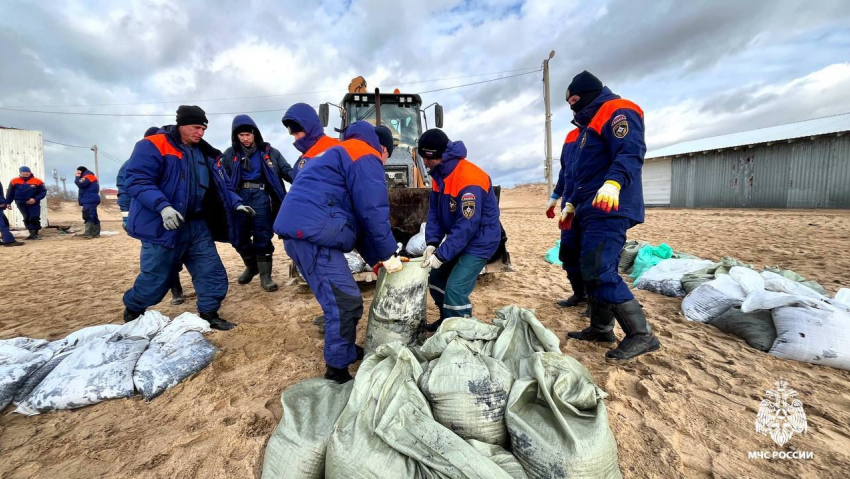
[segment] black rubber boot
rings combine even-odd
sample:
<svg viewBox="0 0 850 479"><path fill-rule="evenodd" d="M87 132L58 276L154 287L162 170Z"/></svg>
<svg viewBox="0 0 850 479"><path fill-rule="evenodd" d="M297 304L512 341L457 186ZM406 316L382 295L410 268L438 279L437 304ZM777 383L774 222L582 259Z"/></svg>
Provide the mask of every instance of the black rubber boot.
<svg viewBox="0 0 850 479"><path fill-rule="evenodd" d="M358 345L355 345L356 354L357 360L363 360L365 356L365 352L364 348Z"/></svg>
<svg viewBox="0 0 850 479"><path fill-rule="evenodd" d="M243 255L242 258L246 268L243 273L239 275L237 279L238 283L244 285L250 283L252 280L259 272L257 260L257 257L252 255L250 256Z"/></svg>
<svg viewBox="0 0 850 479"><path fill-rule="evenodd" d="M99 223L97 224L92 224L92 238L100 238L101 226Z"/></svg>
<svg viewBox="0 0 850 479"><path fill-rule="evenodd" d="M95 226L91 223L88 222L84 223L84 231L83 238L88 239L92 239L93 235L93 226Z"/></svg>
<svg viewBox="0 0 850 479"><path fill-rule="evenodd" d="M320 333L324 334L325 330L325 319L324 315L321 315L313 319L313 324L316 326Z"/></svg>
<svg viewBox="0 0 850 479"><path fill-rule="evenodd" d="M591 318L592 314L592 307L590 303L591 302L588 302L587 307L585 311L581 313L581 316L587 318Z"/></svg>
<svg viewBox="0 0 850 479"><path fill-rule="evenodd" d="M609 343L617 341L613 332L615 318L613 314L611 305L593 300L589 300L590 318L590 326L581 331L568 332L566 337L584 341L607 342Z"/></svg>
<svg viewBox="0 0 850 479"><path fill-rule="evenodd" d="M26 245L22 242L14 241L6 243L4 243L1 245L5 247L11 247L22 246Z"/></svg>
<svg viewBox="0 0 850 479"><path fill-rule="evenodd" d="M324 376L325 379L336 381L337 383L342 384L352 380L353 378L350 374L348 368L340 369L336 368L326 365L326 372Z"/></svg>
<svg viewBox="0 0 850 479"><path fill-rule="evenodd" d="M180 305L184 303L185 299L183 294L183 290L182 286L178 280L170 289L172 297L171 302L172 305Z"/></svg>
<svg viewBox="0 0 850 479"><path fill-rule="evenodd" d="M573 307L581 304L587 302L586 290L584 282L581 277L575 278L576 274L572 275L568 274L568 279L571 285L573 293L570 297L564 300L557 301L557 306L566 308L567 307Z"/></svg>
<svg viewBox="0 0 850 479"><path fill-rule="evenodd" d="M227 321L219 317L217 310L216 312L200 313L200 317L208 322L211 328L216 330L227 331L232 329L236 327L236 324Z"/></svg>
<svg viewBox="0 0 850 479"><path fill-rule="evenodd" d="M436 332L437 330L443 322L443 319L439 319L433 323L427 324L424 329L428 332Z"/></svg>
<svg viewBox="0 0 850 479"><path fill-rule="evenodd" d="M123 321L126 323L132 321L136 319L144 313L144 311L139 312L130 310L129 309L125 307L123 314Z"/></svg>
<svg viewBox="0 0 850 479"><path fill-rule="evenodd" d="M652 332L641 306L636 299L623 303L611 306L614 316L626 334L626 336L615 349L606 352L606 358L617 360L628 360L640 355L659 350L661 345L659 340Z"/></svg>
<svg viewBox="0 0 850 479"><path fill-rule="evenodd" d="M267 292L273 292L278 290L278 286L276 282L274 282L271 276L273 260L271 255L267 256L258 256L256 260L262 288Z"/></svg>
<svg viewBox="0 0 850 479"><path fill-rule="evenodd" d="M35 240L39 239L38 236L37 231L35 230L30 229L28 230L29 234L25 239L26 240Z"/></svg>

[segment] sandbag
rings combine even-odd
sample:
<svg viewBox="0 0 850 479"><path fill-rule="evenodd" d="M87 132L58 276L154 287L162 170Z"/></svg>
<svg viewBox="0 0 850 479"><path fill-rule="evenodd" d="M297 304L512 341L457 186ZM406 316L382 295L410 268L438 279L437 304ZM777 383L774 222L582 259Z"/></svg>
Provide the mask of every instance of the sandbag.
<svg viewBox="0 0 850 479"><path fill-rule="evenodd" d="M747 313L759 310L770 310L781 307L794 305L801 306L818 307L823 304L830 304L830 298L822 296L815 291L799 283L775 273L763 271L759 277L763 284L755 286L755 280L750 280L754 286L741 306L743 312ZM741 268L733 268L731 274ZM745 287L745 292L749 289Z"/></svg>
<svg viewBox="0 0 850 479"><path fill-rule="evenodd" d="M775 357L823 365L841 369L850 370L850 322L850 313L846 309L823 305L817 308L791 306L778 308L773 311L773 319L776 329L777 337L769 353Z"/></svg>
<svg viewBox="0 0 850 479"><path fill-rule="evenodd" d="M53 356L53 352L46 347L48 341L26 338L15 338L0 341L0 412L7 407L12 401L19 389L25 382L27 378Z"/></svg>
<svg viewBox="0 0 850 479"><path fill-rule="evenodd" d="M777 266L763 268L764 271L773 273L800 284L814 291L820 295L825 296L828 294L824 287L814 280L808 280L792 270L783 269Z"/></svg>
<svg viewBox="0 0 850 479"><path fill-rule="evenodd" d="M420 227L420 231L409 239L405 249L405 251L412 257L418 257L423 255L427 247L426 240L426 223L422 223Z"/></svg>
<svg viewBox="0 0 850 479"><path fill-rule="evenodd" d="M560 266L563 264L560 258L560 240L556 240L554 246L548 250L544 257L544 258L548 263Z"/></svg>
<svg viewBox="0 0 850 479"><path fill-rule="evenodd" d="M640 249L634 262L634 265L629 277L637 280L649 269L665 259L669 259L673 256L673 251L671 247L665 243L658 246L646 245Z"/></svg>
<svg viewBox="0 0 850 479"><path fill-rule="evenodd" d="M740 306L734 306L709 323L724 332L743 338L753 348L766 352L770 350L776 340L777 334L770 311L759 311L748 313L742 312Z"/></svg>
<svg viewBox="0 0 850 479"><path fill-rule="evenodd" d="M514 455L500 446L489 444L474 440L466 440L476 451L489 459L497 465L513 479L527 479L527 475L524 470L521 464Z"/></svg>
<svg viewBox="0 0 850 479"><path fill-rule="evenodd" d="M512 305L498 309L493 323L502 329L493 346L492 358L503 361L516 379L522 378L528 374L526 363L528 358L535 352L560 352L560 342L557 336L539 321L531 310Z"/></svg>
<svg viewBox="0 0 850 479"><path fill-rule="evenodd" d="M283 415L267 444L263 464L262 479L323 479L325 475L325 463L327 444L336 422L349 399L355 383L351 381L341 385L335 382L321 378L312 378L287 388L281 395L281 403L283 407Z"/></svg>
<svg viewBox="0 0 850 479"><path fill-rule="evenodd" d="M152 339L149 346L139 358L133 373L133 381L136 388L148 402L181 382L185 379L203 369L213 361L217 348L204 338L202 334L211 332L208 322L191 313L183 313L168 324Z"/></svg>
<svg viewBox="0 0 850 479"><path fill-rule="evenodd" d="M429 269L421 267L422 259L418 258L405 263L402 271L389 275L382 268L379 273L375 295L370 306L364 347L367 355L373 353L379 345L399 340L404 346L421 344L424 339L427 320L427 296Z"/></svg>
<svg viewBox="0 0 850 479"><path fill-rule="evenodd" d="M752 269L752 266L743 263L734 258L723 257L720 262L706 268L686 274L682 278L682 286L686 293L690 293L699 286L705 283L715 279L720 276L728 274L731 268L735 266L747 267Z"/></svg>
<svg viewBox="0 0 850 479"><path fill-rule="evenodd" d="M835 294L834 301L839 303L845 307L850 308L850 289L846 288L842 288Z"/></svg>
<svg viewBox="0 0 850 479"><path fill-rule="evenodd" d="M475 349L485 355L492 356L493 345L503 329L498 326L484 323L475 318L463 317L452 317L444 320L433 335L425 341L418 351L426 361L430 361L441 356L443 352L452 341L458 338L463 339L473 344Z"/></svg>
<svg viewBox="0 0 850 479"><path fill-rule="evenodd" d="M602 400L608 395L595 385L588 370L574 359L559 353L534 353L530 359L531 376L515 381L508 401L506 423L511 438L512 450L530 478L622 478L618 465L617 445L608 424L607 410Z"/></svg>
<svg viewBox="0 0 850 479"><path fill-rule="evenodd" d="M349 252L344 254L344 255L350 271L353 275L364 271L367 267L365 260L355 251Z"/></svg>
<svg viewBox="0 0 850 479"><path fill-rule="evenodd" d="M621 251L620 258L618 265L618 272L626 274L631 273L636 258L640 249L649 244L648 242L635 240L628 240L625 244L623 250Z"/></svg>
<svg viewBox="0 0 850 479"><path fill-rule="evenodd" d="M399 342L379 345L374 354L366 357L358 370L351 395L336 424L328 442L325 469L326 477L344 479L370 479L378 477L397 478L419 478L417 461L394 449L374 433L384 416L394 417L402 406L408 404L430 416L428 403L416 385L423 371L413 354Z"/></svg>
<svg viewBox="0 0 850 479"><path fill-rule="evenodd" d="M697 259L671 259L661 261L647 271L635 282L635 286L639 289L645 290L672 297L684 297L686 293L682 286L681 278L688 273L694 271L713 265L712 261Z"/></svg>
<svg viewBox="0 0 850 479"><path fill-rule="evenodd" d="M740 306L746 297L744 291L738 283L728 275L722 275L716 279L703 284L686 296L683 301L681 308L687 320L708 323L721 315L734 306Z"/></svg>
<svg viewBox="0 0 850 479"><path fill-rule="evenodd" d="M430 362L420 379L419 386L430 405L435 420L453 431L463 439L474 439L491 444L505 444L508 440L504 422L504 410L513 380L512 372L500 361L483 354L481 341L468 341L459 337L450 342L440 356Z"/></svg>

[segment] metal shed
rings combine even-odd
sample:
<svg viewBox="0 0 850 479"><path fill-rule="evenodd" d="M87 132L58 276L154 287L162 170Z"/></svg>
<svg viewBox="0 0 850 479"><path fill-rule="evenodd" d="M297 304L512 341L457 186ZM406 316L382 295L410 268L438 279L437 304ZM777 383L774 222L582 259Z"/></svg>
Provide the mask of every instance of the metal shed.
<svg viewBox="0 0 850 479"><path fill-rule="evenodd" d="M9 184L13 178L19 176L19 167L25 165L30 167L34 176L47 183L45 176L44 158L42 132L0 127L0 181L3 185L4 192L8 191ZM9 219L12 228L24 228L23 218L17 208L13 206L12 210L3 211ZM43 228L48 226L48 214L47 203L46 199L41 202L41 219Z"/></svg>
<svg viewBox="0 0 850 479"><path fill-rule="evenodd" d="M850 113L795 123L679 143L648 153L647 164L665 159L671 161L671 176L670 207L836 208L850 208ZM656 194L644 179L645 198Z"/></svg>

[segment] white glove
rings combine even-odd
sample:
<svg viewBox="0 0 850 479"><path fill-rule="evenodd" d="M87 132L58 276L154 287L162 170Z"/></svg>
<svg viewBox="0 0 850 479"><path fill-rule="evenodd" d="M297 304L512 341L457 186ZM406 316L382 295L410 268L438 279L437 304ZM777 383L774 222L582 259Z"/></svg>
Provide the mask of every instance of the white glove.
<svg viewBox="0 0 850 479"><path fill-rule="evenodd" d="M442 265L442 261L440 261L436 254L431 254L427 260L423 261L422 268L430 267L432 269L438 269Z"/></svg>
<svg viewBox="0 0 850 479"><path fill-rule="evenodd" d="M242 212L252 217L255 216L256 212L249 206L241 205L236 208L237 213L238 212Z"/></svg>
<svg viewBox="0 0 850 479"><path fill-rule="evenodd" d="M167 206L161 210L161 215L163 219L163 224L166 230L177 230L183 221L184 223L184 219L180 213L171 206Z"/></svg>
<svg viewBox="0 0 850 479"><path fill-rule="evenodd" d="M423 267L425 267L424 265L434 253L436 249L436 247L432 245L428 245L430 246L427 246L423 254Z"/></svg>
<svg viewBox="0 0 850 479"><path fill-rule="evenodd" d="M593 201L592 206L597 209L610 213L612 211L618 211L619 205L619 201L620 185L616 182L608 179L598 191Z"/></svg>
<svg viewBox="0 0 850 479"><path fill-rule="evenodd" d="M394 255L388 259L383 261L383 266L389 275L403 270L403 264L399 256Z"/></svg>

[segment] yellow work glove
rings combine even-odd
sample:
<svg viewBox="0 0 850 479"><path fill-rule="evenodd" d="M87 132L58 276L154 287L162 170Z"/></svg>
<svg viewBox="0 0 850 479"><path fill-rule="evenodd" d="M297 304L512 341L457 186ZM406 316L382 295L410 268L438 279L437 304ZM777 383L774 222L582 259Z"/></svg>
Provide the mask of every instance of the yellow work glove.
<svg viewBox="0 0 850 479"><path fill-rule="evenodd" d="M620 184L612 180L608 180L598 191L593 201L592 206L597 209L610 213L612 211L618 211L619 207L619 195L621 187Z"/></svg>

